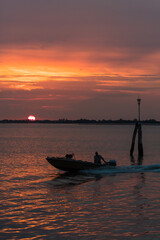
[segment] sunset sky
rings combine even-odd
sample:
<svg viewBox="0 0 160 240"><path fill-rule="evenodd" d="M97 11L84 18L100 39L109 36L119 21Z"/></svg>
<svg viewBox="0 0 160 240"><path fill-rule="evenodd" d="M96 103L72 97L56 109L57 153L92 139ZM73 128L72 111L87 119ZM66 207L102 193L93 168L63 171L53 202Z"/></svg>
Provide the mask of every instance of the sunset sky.
<svg viewBox="0 0 160 240"><path fill-rule="evenodd" d="M25 119L30 115L34 115L38 119L57 119L61 118L76 119L84 118L93 119L133 119L137 117L137 98L142 97L141 112L142 110L142 119L160 119L160 0L37 0L0 0L0 119Z"/></svg>

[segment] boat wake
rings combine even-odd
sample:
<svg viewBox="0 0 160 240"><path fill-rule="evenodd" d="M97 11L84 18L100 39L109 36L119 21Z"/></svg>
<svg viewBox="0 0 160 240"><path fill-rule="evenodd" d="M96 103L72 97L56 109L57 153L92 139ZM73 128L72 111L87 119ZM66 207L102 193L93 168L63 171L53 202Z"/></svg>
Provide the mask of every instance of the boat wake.
<svg viewBox="0 0 160 240"><path fill-rule="evenodd" d="M108 169L106 168L101 169L103 168L94 169L86 170L81 171L84 173L101 174L120 173L130 173L147 172L160 172L160 164L154 164L150 165L145 165L147 166L140 165L124 166L118 166L115 168Z"/></svg>

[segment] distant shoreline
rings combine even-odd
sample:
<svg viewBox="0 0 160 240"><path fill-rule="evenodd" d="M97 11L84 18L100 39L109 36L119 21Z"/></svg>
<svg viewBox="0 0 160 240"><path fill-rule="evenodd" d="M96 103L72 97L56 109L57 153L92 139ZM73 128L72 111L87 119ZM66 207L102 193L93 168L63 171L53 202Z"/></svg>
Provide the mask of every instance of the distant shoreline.
<svg viewBox="0 0 160 240"><path fill-rule="evenodd" d="M18 123L31 124L37 124L41 123L46 124L96 124L117 125L132 125L136 123L137 122L136 118L135 120L125 120L121 119L117 120L90 120L86 119L72 120L65 119L53 120L37 120L33 121L27 120L13 120L3 119L5 120L0 120L0 123L3 124L9 123L10 124L15 123L20 124ZM155 119L151 119L149 120L143 120L142 119L141 124L152 125L160 125L160 121L154 120Z"/></svg>

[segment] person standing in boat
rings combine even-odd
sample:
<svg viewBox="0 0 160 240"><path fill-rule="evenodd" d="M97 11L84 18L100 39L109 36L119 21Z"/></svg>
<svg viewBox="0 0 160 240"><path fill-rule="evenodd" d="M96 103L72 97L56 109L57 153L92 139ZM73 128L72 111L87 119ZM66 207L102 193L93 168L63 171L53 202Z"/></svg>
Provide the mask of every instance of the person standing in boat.
<svg viewBox="0 0 160 240"><path fill-rule="evenodd" d="M102 159L106 164L106 162L102 156L97 153L99 152L95 152L94 161L95 164L102 164L101 161Z"/></svg>

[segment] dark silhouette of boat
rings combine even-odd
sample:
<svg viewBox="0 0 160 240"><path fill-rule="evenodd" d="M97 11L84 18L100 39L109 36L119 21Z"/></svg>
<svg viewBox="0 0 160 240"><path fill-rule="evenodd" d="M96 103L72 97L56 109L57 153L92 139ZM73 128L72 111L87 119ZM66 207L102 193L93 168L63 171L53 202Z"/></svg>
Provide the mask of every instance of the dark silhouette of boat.
<svg viewBox="0 0 160 240"><path fill-rule="evenodd" d="M104 168L115 168L116 166L116 162L115 160L111 160L108 162L104 164L96 164L91 162L79 160L76 160L72 158L68 157L47 157L46 159L51 165L60 170L73 172L74 171L78 171L91 169Z"/></svg>

